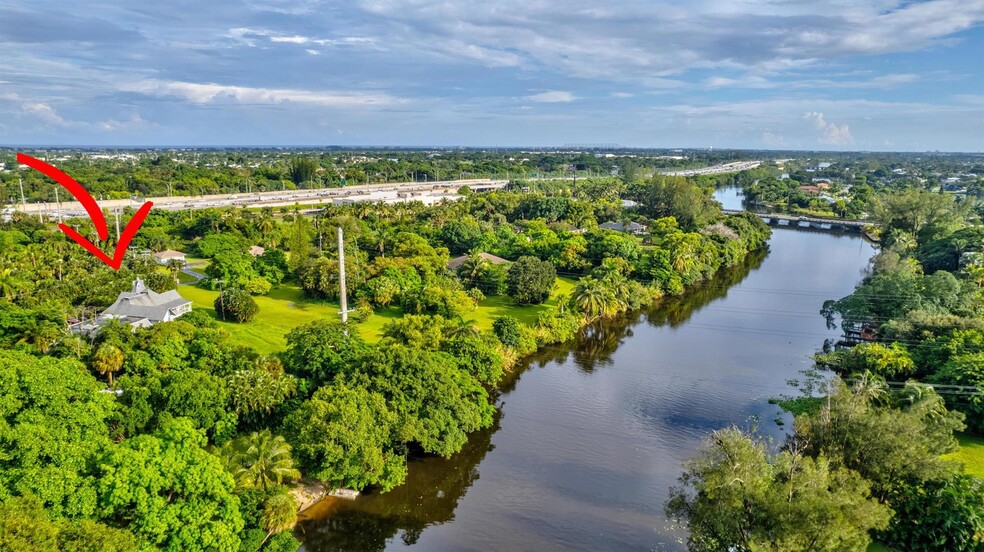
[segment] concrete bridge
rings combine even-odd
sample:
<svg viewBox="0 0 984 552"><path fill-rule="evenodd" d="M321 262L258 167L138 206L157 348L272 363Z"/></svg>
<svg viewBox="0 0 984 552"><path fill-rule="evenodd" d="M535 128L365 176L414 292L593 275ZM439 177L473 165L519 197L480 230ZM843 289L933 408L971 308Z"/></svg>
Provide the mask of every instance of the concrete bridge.
<svg viewBox="0 0 984 552"><path fill-rule="evenodd" d="M749 211L723 209L724 214L735 214L743 212L749 212L757 216L771 226L789 227L839 232L850 232L861 233L865 227L872 224L864 221L833 219L790 215L767 213L756 213Z"/></svg>

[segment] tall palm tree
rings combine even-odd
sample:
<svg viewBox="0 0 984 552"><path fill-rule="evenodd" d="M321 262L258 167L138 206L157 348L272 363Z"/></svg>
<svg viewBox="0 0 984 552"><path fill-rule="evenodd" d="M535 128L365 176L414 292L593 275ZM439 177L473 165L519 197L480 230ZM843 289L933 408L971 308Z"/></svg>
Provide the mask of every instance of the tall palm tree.
<svg viewBox="0 0 984 552"><path fill-rule="evenodd" d="M276 227L276 223L272 216L265 213L264 212L257 224L257 228L264 240L264 245L269 245L268 239L270 235Z"/></svg>
<svg viewBox="0 0 984 552"><path fill-rule="evenodd" d="M264 503L261 518L263 528L267 530L267 535L261 543L260 548L274 534L292 529L296 525L298 505L296 501L292 495L285 491L271 495Z"/></svg>
<svg viewBox="0 0 984 552"><path fill-rule="evenodd" d="M223 448L223 455L232 455L227 460L227 466L235 467L233 474L239 486L257 488L267 491L271 485L301 478L301 472L295 468L290 446L282 436L274 435L267 429L235 440L233 445Z"/></svg>
<svg viewBox="0 0 984 552"><path fill-rule="evenodd" d="M93 368L101 374L108 374L109 382L109 386L113 387L113 373L119 370L125 361L123 352L117 347L109 343L102 343L93 354L92 363Z"/></svg>
<svg viewBox="0 0 984 552"><path fill-rule="evenodd" d="M176 285L180 283L178 278L178 274L184 266L185 262L177 259L170 259L167 263L167 267L171 273Z"/></svg>

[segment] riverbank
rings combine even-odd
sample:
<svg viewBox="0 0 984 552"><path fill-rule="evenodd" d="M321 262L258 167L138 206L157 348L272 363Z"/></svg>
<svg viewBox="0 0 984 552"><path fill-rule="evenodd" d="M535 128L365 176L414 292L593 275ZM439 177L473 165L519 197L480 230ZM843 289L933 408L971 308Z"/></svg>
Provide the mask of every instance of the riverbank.
<svg viewBox="0 0 984 552"><path fill-rule="evenodd" d="M549 550L645 549L683 552L685 534L662 517L662 507L680 472L680 463L694 451L707 432L732 424L758 424L765 433L781 441L785 431L770 423L778 411L767 398L793 392L786 380L799 377L822 341L838 336L818 313L825 299L850 293L874 250L857 236L776 230L769 243L770 253L759 252L681 296L667 296L653 307L595 323L573 342L547 346L517 365L498 387L496 424L471 435L465 447L451 458L429 457L411 459L405 484L385 494L370 492L353 501L326 501L305 513L295 534L312 550L414 549L439 552L466 549L526 549Z"/></svg>

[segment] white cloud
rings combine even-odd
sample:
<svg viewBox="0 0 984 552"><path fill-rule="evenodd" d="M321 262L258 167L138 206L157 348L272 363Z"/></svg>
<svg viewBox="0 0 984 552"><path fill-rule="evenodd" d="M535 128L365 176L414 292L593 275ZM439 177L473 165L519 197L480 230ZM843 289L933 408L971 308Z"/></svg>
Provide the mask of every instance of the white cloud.
<svg viewBox="0 0 984 552"><path fill-rule="evenodd" d="M47 103L31 100L24 99L15 93L8 93L4 94L0 94L0 100L8 101L16 106L27 121L60 127L69 127L76 126L80 124L66 119L57 113L53 107Z"/></svg>
<svg viewBox="0 0 984 552"><path fill-rule="evenodd" d="M101 122L96 125L99 130L110 132L125 132L137 130L149 126L153 126L137 114L133 114L128 119L124 120L109 119Z"/></svg>
<svg viewBox="0 0 984 552"><path fill-rule="evenodd" d="M276 43L283 43L306 44L312 40L307 37L301 36L294 35L296 36L273 36L269 37L269 41Z"/></svg>
<svg viewBox="0 0 984 552"><path fill-rule="evenodd" d="M339 107L344 106L387 105L405 103L407 100L379 92L321 91L234 86L211 83L196 83L177 81L165 81L150 79L123 86L123 90L157 96L176 96L197 104L214 103L228 101L243 104L271 104L292 103Z"/></svg>
<svg viewBox="0 0 984 552"><path fill-rule="evenodd" d="M823 113L817 112L806 112L803 117L811 122L814 126L821 134L818 140L820 143L830 145L846 145L854 142L847 124L838 125L826 120Z"/></svg>
<svg viewBox="0 0 984 552"><path fill-rule="evenodd" d="M563 103L575 101L576 97L572 92L566 91L549 91L528 96L525 99L536 102L547 103Z"/></svg>
<svg viewBox="0 0 984 552"><path fill-rule="evenodd" d="M497 53L525 69L545 68L583 78L602 77L652 86L652 79L663 79L695 69L727 68L752 74L738 82L711 79L710 86L774 87L765 77L793 69L816 66L851 56L911 51L945 43L955 34L984 23L984 0L929 0L915 3L907 0L749 1L699 0L683 5L664 1L625 0L617 10L600 7L595 0L501 0L493 3L485 0L414 0L410 9L404 0L361 0L360 5L377 19L377 24L387 30L386 41L394 50L425 54L438 52L463 58L477 59L468 49L479 49L485 58ZM907 82L903 76L895 82L849 83L850 88L881 87Z"/></svg>
<svg viewBox="0 0 984 552"><path fill-rule="evenodd" d="M49 105L41 102L26 101L21 104L22 110L44 122L52 125L65 127L72 126L73 123L65 119L56 113L54 109Z"/></svg>
<svg viewBox="0 0 984 552"><path fill-rule="evenodd" d="M256 46L257 39L266 39L269 43L282 44L332 46L354 46L358 45L369 46L375 46L378 42L376 38L363 36L348 36L337 38L319 38L296 34L283 34L271 30L243 27L228 29L225 36L250 46Z"/></svg>
<svg viewBox="0 0 984 552"><path fill-rule="evenodd" d="M708 88L787 89L889 89L920 80L920 76L913 74L887 74L861 78L838 79L834 78L809 78L798 75L772 79L758 75L750 74L737 78L717 76L706 79L702 84Z"/></svg>

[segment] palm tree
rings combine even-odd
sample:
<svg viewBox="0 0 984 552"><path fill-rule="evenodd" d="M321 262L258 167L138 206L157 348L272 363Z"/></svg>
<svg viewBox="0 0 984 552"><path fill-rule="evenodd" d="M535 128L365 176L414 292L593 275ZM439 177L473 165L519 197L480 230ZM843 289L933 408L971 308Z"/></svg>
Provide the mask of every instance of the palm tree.
<svg viewBox="0 0 984 552"><path fill-rule="evenodd" d="M465 320L460 314L455 320L449 322L449 327L446 336L451 339L461 337L479 337L480 331L476 325L476 321L472 319Z"/></svg>
<svg viewBox="0 0 984 552"><path fill-rule="evenodd" d="M16 297L18 288L21 283L19 279L14 273L13 269L9 268L0 269L0 296L8 300L12 300Z"/></svg>
<svg viewBox="0 0 984 552"><path fill-rule="evenodd" d="M223 447L222 455L226 457L227 467L231 467L237 483L240 487L257 488L267 491L271 485L300 478L302 473L294 467L290 446L282 436L274 435L267 429L236 439L232 444Z"/></svg>
<svg viewBox="0 0 984 552"><path fill-rule="evenodd" d="M59 327L51 322L42 322L27 328L18 343L31 343L43 354L47 353L58 340L61 335Z"/></svg>
<svg viewBox="0 0 984 552"><path fill-rule="evenodd" d="M263 528L267 530L267 535L261 543L259 548L274 534L292 529L296 525L298 505L293 496L289 493L285 491L271 495L264 503L261 518Z"/></svg>
<svg viewBox="0 0 984 552"><path fill-rule="evenodd" d="M172 259L167 262L167 267L170 271L174 280L176 285L180 283L178 278L178 274L184 266L185 262L177 259Z"/></svg>
<svg viewBox="0 0 984 552"><path fill-rule="evenodd" d="M93 355L92 364L93 368L101 374L108 374L109 382L109 386L113 387L113 373L119 370L122 366L125 359L122 351L117 347L109 343L103 343L97 349Z"/></svg>
<svg viewBox="0 0 984 552"><path fill-rule="evenodd" d="M572 302L586 315L590 318L606 317L617 313L619 309L619 300L614 294L609 286L603 281L590 276L586 276L580 280L573 291Z"/></svg>
<svg viewBox="0 0 984 552"><path fill-rule="evenodd" d="M480 273L484 265L489 262L478 253L473 251L458 269L458 273L466 283L473 285L476 279Z"/></svg>
<svg viewBox="0 0 984 552"><path fill-rule="evenodd" d="M257 228L264 240L264 245L269 246L270 243L268 239L270 234L272 233L276 226L275 221L272 216L264 212L257 224Z"/></svg>

